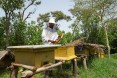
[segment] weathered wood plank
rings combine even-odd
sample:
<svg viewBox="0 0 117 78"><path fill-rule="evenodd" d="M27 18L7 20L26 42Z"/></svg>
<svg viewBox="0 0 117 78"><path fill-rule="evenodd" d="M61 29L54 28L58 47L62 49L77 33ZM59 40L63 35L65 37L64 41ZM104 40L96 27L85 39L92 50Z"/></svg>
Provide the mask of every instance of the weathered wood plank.
<svg viewBox="0 0 117 78"><path fill-rule="evenodd" d="M30 77L37 73L42 72L40 71L45 71L51 68L53 68L61 65L66 61L63 61L59 62L55 64L50 65L50 66L38 68L35 72L28 70L21 73L21 77L24 78Z"/></svg>

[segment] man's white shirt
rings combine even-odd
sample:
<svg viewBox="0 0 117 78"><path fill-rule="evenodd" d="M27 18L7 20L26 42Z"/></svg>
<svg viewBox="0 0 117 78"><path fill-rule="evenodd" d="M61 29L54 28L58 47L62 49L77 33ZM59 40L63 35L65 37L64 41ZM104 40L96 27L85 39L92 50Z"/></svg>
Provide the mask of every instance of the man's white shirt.
<svg viewBox="0 0 117 78"><path fill-rule="evenodd" d="M57 26L53 26L53 29L47 26L45 26L43 27L42 36L42 40L44 45L49 45L54 43L48 42L48 40L53 40L54 41L58 38L57 29L58 29Z"/></svg>

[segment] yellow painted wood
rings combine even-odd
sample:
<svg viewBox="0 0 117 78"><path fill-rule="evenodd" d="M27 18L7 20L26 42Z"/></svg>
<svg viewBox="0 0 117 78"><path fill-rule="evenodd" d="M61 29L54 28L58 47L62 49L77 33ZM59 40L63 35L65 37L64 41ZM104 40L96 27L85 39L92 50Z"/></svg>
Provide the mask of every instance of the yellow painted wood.
<svg viewBox="0 0 117 78"><path fill-rule="evenodd" d="M18 63L24 64L28 65L35 66L35 60L34 62L35 58L35 52L34 54L33 50L24 50L26 49L22 50L18 49L13 49L13 51L15 55L15 62Z"/></svg>
<svg viewBox="0 0 117 78"><path fill-rule="evenodd" d="M34 47L30 46L31 47L27 46L23 46L25 47L20 46L18 47L11 47L7 48L10 49L13 53L14 51L15 57L15 62L17 63L21 63L22 64L34 66L39 67L43 66L44 64L53 63L55 59L53 58L55 58L54 53L55 48L59 46L54 46L42 47L38 47L32 46Z"/></svg>
<svg viewBox="0 0 117 78"><path fill-rule="evenodd" d="M35 57L35 66L40 67L46 64L53 63L54 61L54 49L52 50L48 50L47 48L47 51L36 52L35 55L36 59Z"/></svg>
<svg viewBox="0 0 117 78"><path fill-rule="evenodd" d="M99 58L104 58L105 55L103 49L99 48L95 48L91 47L89 48L83 47L82 51L78 50L75 50L75 53L76 55L80 54L78 55L83 54L84 54L88 56L91 54L92 55L98 55Z"/></svg>
<svg viewBox="0 0 117 78"><path fill-rule="evenodd" d="M55 59L58 60L70 60L77 57L75 54L74 50L74 46L65 47L67 46L63 46L61 47L57 47L59 48L55 49Z"/></svg>

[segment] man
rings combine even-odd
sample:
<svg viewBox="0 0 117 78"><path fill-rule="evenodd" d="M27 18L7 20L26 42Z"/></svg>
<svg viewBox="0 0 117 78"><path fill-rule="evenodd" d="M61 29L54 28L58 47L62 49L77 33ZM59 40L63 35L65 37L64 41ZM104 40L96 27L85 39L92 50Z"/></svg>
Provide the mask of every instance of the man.
<svg viewBox="0 0 117 78"><path fill-rule="evenodd" d="M51 18L50 20L49 18L49 21L46 26L43 27L42 36L42 40L44 45L51 45L56 44L62 39L63 35L62 36L58 36L57 31L59 29L56 23L55 24L55 19ZM44 76L48 78L47 74L51 75L52 73L52 69L50 69L45 72L46 76Z"/></svg>
<svg viewBox="0 0 117 78"><path fill-rule="evenodd" d="M59 42L61 38L62 37L58 36L57 31L59 29L56 23L55 24L55 19L51 18L48 23L46 27L45 25L42 32L42 40L44 45L49 45L54 44Z"/></svg>

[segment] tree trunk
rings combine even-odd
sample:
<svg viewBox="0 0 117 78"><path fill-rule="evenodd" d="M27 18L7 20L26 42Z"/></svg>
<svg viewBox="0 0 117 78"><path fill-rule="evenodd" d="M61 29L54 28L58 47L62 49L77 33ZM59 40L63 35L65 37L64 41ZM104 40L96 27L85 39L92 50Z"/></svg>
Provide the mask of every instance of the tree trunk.
<svg viewBox="0 0 117 78"><path fill-rule="evenodd" d="M107 27L104 27L106 40L106 45L108 49L108 55L110 59L110 49L108 37Z"/></svg>
<svg viewBox="0 0 117 78"><path fill-rule="evenodd" d="M9 33L10 21L10 14L7 12L5 12L6 16L6 44L5 48L7 48L9 45L9 35L10 31Z"/></svg>
<svg viewBox="0 0 117 78"><path fill-rule="evenodd" d="M110 59L110 47L108 37L108 31L106 25L104 25L103 15L104 11L104 7L103 10L100 14L101 14L100 18L101 16L101 26L104 26L105 35L106 41L106 45L108 49L108 55Z"/></svg>

